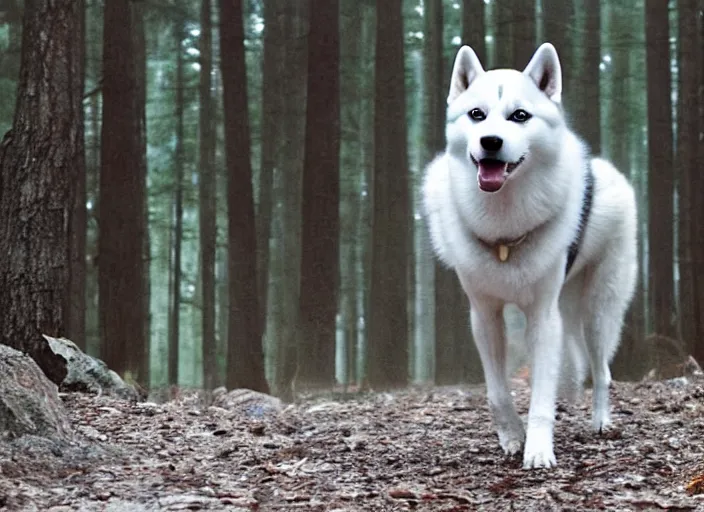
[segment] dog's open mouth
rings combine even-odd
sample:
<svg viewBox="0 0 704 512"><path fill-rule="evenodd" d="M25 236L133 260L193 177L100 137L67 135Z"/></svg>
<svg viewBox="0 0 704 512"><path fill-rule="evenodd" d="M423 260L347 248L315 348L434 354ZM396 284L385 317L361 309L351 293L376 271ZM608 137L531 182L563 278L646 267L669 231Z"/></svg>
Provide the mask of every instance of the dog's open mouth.
<svg viewBox="0 0 704 512"><path fill-rule="evenodd" d="M478 183L481 190L487 192L496 192L501 188L509 175L523 162L524 158L522 156L517 162L507 162L497 159L485 158L478 161L472 156L470 157L477 167L478 171Z"/></svg>

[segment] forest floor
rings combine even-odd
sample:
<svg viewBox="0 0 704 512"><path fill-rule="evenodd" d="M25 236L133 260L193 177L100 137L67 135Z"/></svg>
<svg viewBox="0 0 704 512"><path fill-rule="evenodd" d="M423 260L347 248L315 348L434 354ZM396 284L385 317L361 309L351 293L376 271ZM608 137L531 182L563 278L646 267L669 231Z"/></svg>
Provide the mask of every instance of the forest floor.
<svg viewBox="0 0 704 512"><path fill-rule="evenodd" d="M606 437L593 434L589 427L589 390L581 404L559 407L555 430L556 469L523 471L520 461L504 458L491 424L483 387L450 387L367 394L316 396L279 408L255 401L236 407L206 406L194 392L165 403L131 403L105 397L71 393L62 395L76 433L76 440L64 445L24 438L0 446L0 509L53 511L252 510L368 511L559 510L704 510L704 495L693 493L692 479L704 472L704 377L690 377L661 382L614 383L611 394L614 429ZM514 378L515 397L521 415L527 412L529 390L523 381Z"/></svg>

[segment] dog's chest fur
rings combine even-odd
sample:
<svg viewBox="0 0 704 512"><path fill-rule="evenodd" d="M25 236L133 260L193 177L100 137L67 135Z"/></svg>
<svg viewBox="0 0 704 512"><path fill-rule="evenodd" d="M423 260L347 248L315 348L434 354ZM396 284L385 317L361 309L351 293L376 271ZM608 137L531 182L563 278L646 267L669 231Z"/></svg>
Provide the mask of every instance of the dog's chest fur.
<svg viewBox="0 0 704 512"><path fill-rule="evenodd" d="M561 279L559 268L564 272L568 247L578 228L583 185L579 168L586 165L582 162L571 162L577 167L569 180L552 180L553 186L547 186L527 174L533 169L526 169L526 175L497 194L479 194L472 176L473 170L464 165L461 160L445 154L429 166L424 189L426 211L435 250L443 261L456 270L464 282L477 292L508 302L527 305L533 301L536 283L547 277ZM507 259L501 262L496 245L502 240L517 240L525 235L525 239L509 249Z"/></svg>

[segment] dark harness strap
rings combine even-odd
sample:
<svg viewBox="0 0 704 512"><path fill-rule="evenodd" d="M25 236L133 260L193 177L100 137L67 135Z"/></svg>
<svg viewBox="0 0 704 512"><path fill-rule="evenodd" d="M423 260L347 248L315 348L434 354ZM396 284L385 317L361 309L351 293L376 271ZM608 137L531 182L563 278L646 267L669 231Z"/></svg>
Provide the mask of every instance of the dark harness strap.
<svg viewBox="0 0 704 512"><path fill-rule="evenodd" d="M580 221L576 235L569 247L565 273L566 276L571 269L576 259L585 232L592 206L594 191L594 176L590 165L586 175L586 181L581 213L580 214Z"/></svg>

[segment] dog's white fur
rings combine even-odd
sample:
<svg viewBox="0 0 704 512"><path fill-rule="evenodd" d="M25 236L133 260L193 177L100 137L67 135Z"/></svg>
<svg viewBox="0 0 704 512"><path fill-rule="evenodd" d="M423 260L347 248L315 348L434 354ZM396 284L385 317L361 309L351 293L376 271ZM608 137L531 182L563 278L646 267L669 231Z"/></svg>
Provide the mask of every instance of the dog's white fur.
<svg viewBox="0 0 704 512"><path fill-rule="evenodd" d="M623 318L633 295L637 277L636 205L632 187L616 169L603 159L589 159L584 143L567 127L561 106L561 68L555 48L547 42L539 48L524 71L502 69L485 72L471 47L461 47L456 58L448 97L447 150L428 165L423 187L424 207L435 252L442 261L455 270L471 304L471 325L483 366L489 402L503 451L512 456L524 449L523 467L554 467L553 432L558 384L575 397L581 392L588 362L591 367L593 386L592 426L599 433L609 426L609 364L619 344ZM506 373L506 341L502 310L505 304L514 303L527 315L526 339L532 350L531 397L526 433L512 401ZM484 136L498 136L504 140L498 158L509 163L523 159L496 193L480 190L476 161L486 157L480 139ZM565 276L568 248L578 231L585 187L585 174L591 162L594 179L593 204L576 260L569 274ZM507 262L501 262L487 241L520 239L526 233L525 240L511 249ZM525 124L506 119L519 107L533 115ZM467 113L478 107L487 114L483 121L473 121Z"/></svg>

